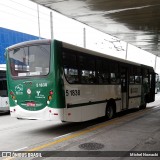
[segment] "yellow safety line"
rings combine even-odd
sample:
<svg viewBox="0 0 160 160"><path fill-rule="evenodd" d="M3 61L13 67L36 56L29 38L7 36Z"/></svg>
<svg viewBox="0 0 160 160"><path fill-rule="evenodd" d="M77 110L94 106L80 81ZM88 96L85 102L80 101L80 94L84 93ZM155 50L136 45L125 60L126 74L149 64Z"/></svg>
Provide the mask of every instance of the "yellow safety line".
<svg viewBox="0 0 160 160"><path fill-rule="evenodd" d="M135 112L120 118L118 117L112 120L105 122L102 124L91 127L82 131L77 132L79 133L74 133L71 135L69 135L65 137L59 139L49 143L44 144L40 146L33 148L27 151L38 151L42 149L46 148L50 146L55 145L74 138L85 134L101 128L111 125L115 123L118 123L122 121L123 120L128 120L128 118L132 118L131 119L149 111L154 108L150 108L148 109L142 110L138 112ZM8 157L3 160L12 160L15 158L13 157Z"/></svg>
<svg viewBox="0 0 160 160"><path fill-rule="evenodd" d="M94 126L94 127L89 128L82 131L80 131L77 133L73 133L73 134L59 139L49 143L47 143L43 145L33 148L27 151L38 151L47 147L63 142L74 138L85 134L101 128L111 125L115 123L117 123L128 118L129 116L129 118L133 118L140 115L144 113L144 111L146 112L152 109L151 107L150 109L144 110L134 113L131 114L121 118L116 118L112 120L106 122L102 124Z"/></svg>

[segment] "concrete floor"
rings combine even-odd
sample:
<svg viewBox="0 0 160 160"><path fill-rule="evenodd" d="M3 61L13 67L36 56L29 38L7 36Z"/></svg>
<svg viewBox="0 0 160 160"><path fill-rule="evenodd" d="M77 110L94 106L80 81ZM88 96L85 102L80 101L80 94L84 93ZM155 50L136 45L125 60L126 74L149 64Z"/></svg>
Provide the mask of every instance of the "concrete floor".
<svg viewBox="0 0 160 160"><path fill-rule="evenodd" d="M103 119L99 119L92 121L80 123L63 123L43 121L25 120L18 120L10 117L10 115L0 115L0 135L0 151L33 151L37 152L41 151L42 155L47 157L37 158L22 158L25 159L32 159L37 160L41 159L46 160L50 160L54 159L59 160L99 160L129 160L136 159L145 160L160 159L160 94L156 94L156 101L147 105L147 109L138 111L134 110L124 113L118 114L117 117L111 120L107 121ZM137 153L137 150L139 154L143 153L147 151L153 151L153 153L157 153L159 157L130 157L130 153ZM63 151L60 154L56 151ZM2 159L8 160L6 157ZM21 158L13 158L16 159L23 159ZM58 155L55 155L56 152Z"/></svg>

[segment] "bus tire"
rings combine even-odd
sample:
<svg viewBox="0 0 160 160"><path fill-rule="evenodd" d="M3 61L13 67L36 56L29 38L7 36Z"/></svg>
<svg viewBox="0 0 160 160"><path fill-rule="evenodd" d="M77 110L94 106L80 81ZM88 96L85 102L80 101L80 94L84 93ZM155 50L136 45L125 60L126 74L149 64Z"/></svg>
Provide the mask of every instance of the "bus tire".
<svg viewBox="0 0 160 160"><path fill-rule="evenodd" d="M23 120L23 118L21 118L17 117L18 120Z"/></svg>
<svg viewBox="0 0 160 160"><path fill-rule="evenodd" d="M144 103L141 107L141 109L146 109L146 103Z"/></svg>
<svg viewBox="0 0 160 160"><path fill-rule="evenodd" d="M105 114L107 119L112 119L115 115L115 109L113 104L112 103L108 103L106 107L106 113Z"/></svg>

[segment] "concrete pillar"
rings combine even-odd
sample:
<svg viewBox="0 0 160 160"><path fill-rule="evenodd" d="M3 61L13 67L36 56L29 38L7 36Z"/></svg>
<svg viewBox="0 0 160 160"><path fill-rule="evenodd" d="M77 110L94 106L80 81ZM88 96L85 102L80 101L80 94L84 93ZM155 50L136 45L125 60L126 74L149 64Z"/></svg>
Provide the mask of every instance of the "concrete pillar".
<svg viewBox="0 0 160 160"><path fill-rule="evenodd" d="M156 73L156 71L157 59L157 54L155 57L155 64L154 69Z"/></svg>
<svg viewBox="0 0 160 160"><path fill-rule="evenodd" d="M83 47L86 48L86 28L83 28Z"/></svg>
<svg viewBox="0 0 160 160"><path fill-rule="evenodd" d="M51 40L55 39L54 38L53 25L53 15L51 11L50 14L50 24L51 36Z"/></svg>
<svg viewBox="0 0 160 160"><path fill-rule="evenodd" d="M125 58L127 61L128 56L127 58L128 54L128 43L126 41L126 54Z"/></svg>
<svg viewBox="0 0 160 160"><path fill-rule="evenodd" d="M40 20L39 11L39 5L37 3L37 9L38 21L38 27L39 35L39 39L41 39L40 24Z"/></svg>

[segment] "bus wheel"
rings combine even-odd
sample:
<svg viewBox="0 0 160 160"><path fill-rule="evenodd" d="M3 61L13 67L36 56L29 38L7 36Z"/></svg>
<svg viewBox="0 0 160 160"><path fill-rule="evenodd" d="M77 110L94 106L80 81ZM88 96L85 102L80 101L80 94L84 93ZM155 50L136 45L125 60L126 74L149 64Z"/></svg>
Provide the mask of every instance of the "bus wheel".
<svg viewBox="0 0 160 160"><path fill-rule="evenodd" d="M114 116L114 110L112 106L113 105L107 105L106 110L106 115L107 119L112 119Z"/></svg>
<svg viewBox="0 0 160 160"><path fill-rule="evenodd" d="M145 103L143 104L138 108L142 109L146 109L146 105L148 104Z"/></svg>
<svg viewBox="0 0 160 160"><path fill-rule="evenodd" d="M18 120L23 120L23 118L21 118L17 117Z"/></svg>

